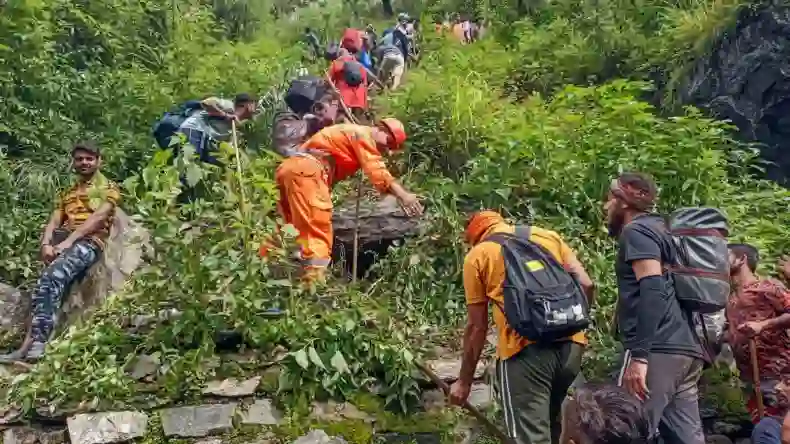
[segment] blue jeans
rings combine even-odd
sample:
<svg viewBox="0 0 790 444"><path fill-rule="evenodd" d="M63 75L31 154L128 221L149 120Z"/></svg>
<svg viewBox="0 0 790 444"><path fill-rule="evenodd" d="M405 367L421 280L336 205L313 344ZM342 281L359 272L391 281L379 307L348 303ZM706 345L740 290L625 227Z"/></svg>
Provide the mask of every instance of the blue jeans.
<svg viewBox="0 0 790 444"><path fill-rule="evenodd" d="M780 419L772 417L765 417L757 424L753 430L751 438L753 444L781 444L781 433L782 425Z"/></svg>
<svg viewBox="0 0 790 444"><path fill-rule="evenodd" d="M32 332L33 340L37 342L47 342L55 325L56 316L61 307L63 298L67 293L74 282L82 277L89 268L100 259L101 249L92 241L88 239L80 239L62 253L49 264L43 272L38 281L32 299L33 309Z"/></svg>
<svg viewBox="0 0 790 444"><path fill-rule="evenodd" d="M196 154L198 154L200 161L214 165L221 166L221 164L218 159L211 154L215 149L214 143L205 132L199 130L188 128L180 130L187 136L187 142L194 147Z"/></svg>

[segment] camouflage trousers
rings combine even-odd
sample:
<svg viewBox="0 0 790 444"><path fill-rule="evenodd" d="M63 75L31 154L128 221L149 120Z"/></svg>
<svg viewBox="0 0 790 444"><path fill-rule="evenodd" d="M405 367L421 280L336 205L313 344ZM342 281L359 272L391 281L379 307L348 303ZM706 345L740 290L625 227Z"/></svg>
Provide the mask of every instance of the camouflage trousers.
<svg viewBox="0 0 790 444"><path fill-rule="evenodd" d="M87 270L100 259L101 250L93 241L86 239L80 239L51 262L43 272L37 283L33 294L32 303L33 307L32 334L33 340L37 342L47 342L55 326L57 314L61 307L64 295L68 292L73 282L82 277Z"/></svg>

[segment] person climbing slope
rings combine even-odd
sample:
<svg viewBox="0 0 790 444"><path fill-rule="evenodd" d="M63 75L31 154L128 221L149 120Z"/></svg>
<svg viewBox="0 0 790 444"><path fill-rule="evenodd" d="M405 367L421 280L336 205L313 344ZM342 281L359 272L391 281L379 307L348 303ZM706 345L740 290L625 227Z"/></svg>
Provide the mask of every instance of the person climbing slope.
<svg viewBox="0 0 790 444"><path fill-rule="evenodd" d="M387 44L382 42L377 49L379 62L378 78L383 83L393 90L397 89L400 84L405 68L405 60L401 52L398 47L391 43Z"/></svg>
<svg viewBox="0 0 790 444"><path fill-rule="evenodd" d="M303 40L308 47L310 51L311 60L317 59L321 54L321 45L319 40L317 36L314 31L310 27L306 27L305 30Z"/></svg>
<svg viewBox="0 0 790 444"><path fill-rule="evenodd" d="M327 75L333 84L339 91L343 101L357 119L363 118L368 106L368 93L367 95L368 76L367 71L345 47L339 48L339 57L333 61L328 70Z"/></svg>
<svg viewBox="0 0 790 444"><path fill-rule="evenodd" d="M451 386L449 396L452 403L460 405L469 397L477 364L484 346L489 328L489 304L494 307L494 320L498 332L497 355L497 382L505 418L506 433L517 444L559 444L561 425L560 411L567 392L580 370L582 356L587 340L581 323L594 299L595 286L578 258L558 233L540 227L509 225L497 211L480 211L469 219L464 236L467 243L472 247L464 259L463 280L468 315L463 342L464 351L458 380ZM547 299L526 299L524 295L542 295ZM525 333L524 324L532 326L529 339ZM531 308L537 305L546 309L545 314Z"/></svg>
<svg viewBox="0 0 790 444"><path fill-rule="evenodd" d="M400 149L406 138L406 133L401 122L393 118L385 118L375 127L347 124L340 124L322 129L302 145L302 152L284 160L276 171L276 180L280 193L278 210L287 223L291 224L299 231L298 242L301 247L301 257L305 281L323 280L330 261L333 241L331 186L353 175L360 168L381 194L393 194L399 201L408 217L422 214L423 208L416 195L409 192L395 180L382 161L382 157ZM261 256L266 255L267 244L261 246Z"/></svg>

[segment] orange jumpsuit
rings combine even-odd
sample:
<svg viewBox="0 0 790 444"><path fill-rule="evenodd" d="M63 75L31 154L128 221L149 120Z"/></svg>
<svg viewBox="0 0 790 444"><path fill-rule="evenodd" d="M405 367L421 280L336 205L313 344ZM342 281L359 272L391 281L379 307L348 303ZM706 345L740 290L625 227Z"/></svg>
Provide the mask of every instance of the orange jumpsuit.
<svg viewBox="0 0 790 444"><path fill-rule="evenodd" d="M394 179L384 163L373 138L371 127L349 124L338 124L324 129L315 134L302 145L302 152L283 161L276 171L276 180L280 193L278 209L286 222L293 225L299 232L297 238L301 247L301 259L306 271L311 268L325 269L330 263L333 240L332 223L332 204L330 187L361 169L380 193L387 193Z"/></svg>

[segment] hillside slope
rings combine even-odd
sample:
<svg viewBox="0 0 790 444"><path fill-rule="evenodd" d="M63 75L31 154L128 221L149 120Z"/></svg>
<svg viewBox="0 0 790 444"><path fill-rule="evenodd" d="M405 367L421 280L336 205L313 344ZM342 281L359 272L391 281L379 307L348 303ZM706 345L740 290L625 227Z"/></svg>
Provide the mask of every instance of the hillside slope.
<svg viewBox="0 0 790 444"><path fill-rule="evenodd" d="M44 10L11 9L17 28L3 27L3 45L14 49L3 87L19 108L3 117L7 153L0 161L1 207L9 217L0 222L0 279L17 286L33 281L38 271L36 238L58 185L50 173L66 170L60 160L67 151L59 141L95 134L107 148L111 176L125 184L124 208L149 230L155 256L97 311L53 343L46 358L25 373L5 375L6 403L28 418L45 417L57 423L79 411L146 410L205 402L204 393L216 380L260 378L252 390L275 400L286 420L272 431L279 440L290 440L315 425L331 427L310 413L314 399L348 400L377 420L372 427L366 418L350 418L329 432L355 442L369 442L374 431L428 431L449 435L458 414L449 410L404 417L384 410L414 412L426 400L413 368L414 358L454 358L459 347L457 333L465 313L461 274L464 250L460 233L469 210L499 208L514 221L530 221L560 233L573 246L601 289L584 370L588 378L604 378L616 358L617 346L608 329L615 299L613 242L603 230L601 200L613 175L628 168L652 173L661 187L661 211L687 205L714 205L726 210L733 224L732 237L760 246L769 267L774 257L790 249L788 191L749 175L756 158L754 150L733 140L731 128L691 108L672 118L646 102L655 92L647 82L616 79L641 65L616 65L586 86L567 86L577 78L589 79L588 67L610 67L610 57L587 63L590 54L629 54L620 48L638 34L590 39L582 23L568 20L562 5L534 22L523 22L504 35L468 47L427 35L422 63L407 75L405 88L376 100L378 114L393 114L408 124L409 149L392 168L428 201L427 232L402 242L374 265L370 279L352 287L341 278L311 294L294 287L294 270L284 257L263 263L257 256L258 241L273 230L275 156L265 154L244 156L241 175L224 174L181 159L174 167L163 152L153 154L148 125L173 102L214 92L263 91L282 82L299 55L298 49L277 44L294 38L300 24L279 20L247 42L234 42L201 31L215 22L210 10L196 6L177 20L169 43L153 50L162 61L153 67L143 55L92 60L90 67L74 68L82 61L51 56L80 54L82 48L58 49L59 31L73 25L52 20L54 3L43 2ZM722 414L739 413L741 398L730 374L720 371L706 376L717 383L707 397ZM136 54L121 37L141 31L118 28L112 8L133 7L119 2L84 23L105 23L113 54ZM206 196L186 214L172 202L179 191L179 169L207 184ZM51 25L32 48L17 36L39 20ZM306 21L348 16L340 6L305 17ZM67 91L50 116L45 113L49 91ZM613 5L596 9L598 20L620 20ZM271 306L283 309L287 316L273 320L262 313ZM159 442L164 436L151 415L150 439ZM227 440L248 443L251 435L234 431ZM612 34L629 29L620 25L595 28ZM40 76L29 80L31 64L38 63ZM253 140L266 130L256 126L246 139ZM352 194L348 185L337 190L339 199ZM34 127L19 115L40 116ZM558 38L570 35L573 45L558 45ZM147 361L153 370L134 372ZM181 316L158 316L175 309Z"/></svg>

